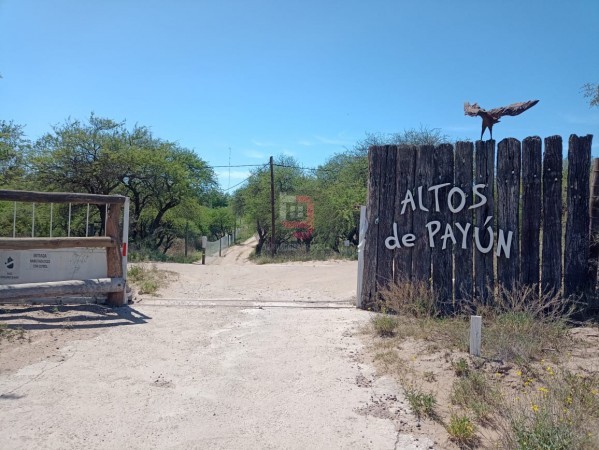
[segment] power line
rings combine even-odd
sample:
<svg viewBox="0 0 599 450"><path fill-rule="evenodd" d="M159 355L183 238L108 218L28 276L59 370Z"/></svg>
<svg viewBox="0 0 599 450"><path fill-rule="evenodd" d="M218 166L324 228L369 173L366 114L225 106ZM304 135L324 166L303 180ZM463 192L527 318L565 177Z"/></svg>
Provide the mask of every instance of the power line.
<svg viewBox="0 0 599 450"><path fill-rule="evenodd" d="M254 174L252 174L242 181L228 188L223 190L222 192L226 192L233 189L238 186L244 183L251 178ZM269 163L267 163L260 166L261 168L265 167L269 165ZM257 165L256 167L258 167Z"/></svg>
<svg viewBox="0 0 599 450"><path fill-rule="evenodd" d="M230 168L249 167L261 167L265 165L266 164L246 164L244 165L212 165L214 166L209 165L206 167L211 168Z"/></svg>

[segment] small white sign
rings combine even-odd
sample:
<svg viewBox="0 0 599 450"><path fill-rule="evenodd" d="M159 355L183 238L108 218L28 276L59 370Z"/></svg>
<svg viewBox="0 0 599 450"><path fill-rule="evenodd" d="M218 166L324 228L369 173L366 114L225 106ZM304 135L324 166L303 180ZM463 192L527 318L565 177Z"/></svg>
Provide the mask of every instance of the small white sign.
<svg viewBox="0 0 599 450"><path fill-rule="evenodd" d="M0 250L0 285L81 279L103 278L107 276L106 250L91 248L44 250Z"/></svg>

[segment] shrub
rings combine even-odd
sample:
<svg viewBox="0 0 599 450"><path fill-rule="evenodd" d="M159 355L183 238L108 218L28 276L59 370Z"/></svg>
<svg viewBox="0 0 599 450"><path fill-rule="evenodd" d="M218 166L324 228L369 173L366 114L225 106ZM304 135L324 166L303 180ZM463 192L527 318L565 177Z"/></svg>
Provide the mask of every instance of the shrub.
<svg viewBox="0 0 599 450"><path fill-rule="evenodd" d="M414 414L419 418L426 416L432 418L436 417L435 409L436 403L436 399L432 393L425 393L413 386L404 389L406 398Z"/></svg>
<svg viewBox="0 0 599 450"><path fill-rule="evenodd" d="M417 318L430 317L437 317L439 313L437 302L437 297L430 287L428 283L422 282L402 282L390 284L379 292L380 304L381 309L392 311L400 315L405 315Z"/></svg>
<svg viewBox="0 0 599 450"><path fill-rule="evenodd" d="M393 336L397 328L399 323L397 318L393 316L384 313L382 314L378 314L371 319L376 334L382 337L388 337Z"/></svg>
<svg viewBox="0 0 599 450"><path fill-rule="evenodd" d="M458 415L452 414L446 428L451 439L461 447L472 448L477 442L476 429L470 418L464 415Z"/></svg>

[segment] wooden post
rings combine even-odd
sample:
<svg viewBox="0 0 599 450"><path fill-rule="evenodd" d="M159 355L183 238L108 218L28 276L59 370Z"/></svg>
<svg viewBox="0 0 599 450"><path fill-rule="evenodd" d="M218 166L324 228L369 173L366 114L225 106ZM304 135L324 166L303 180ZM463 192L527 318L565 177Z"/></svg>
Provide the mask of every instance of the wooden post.
<svg viewBox="0 0 599 450"><path fill-rule="evenodd" d="M475 184L482 184L486 185L485 194L487 198L486 204L480 207L475 209L475 220L474 225L481 230L481 244L483 245L488 243L483 236L482 231L488 227L494 225L494 203L495 143L494 139L486 141L477 141L475 147ZM485 304L489 304L493 297L495 273L494 272L494 256L492 250L484 254L476 248L474 254L475 286L475 294L479 302ZM489 216L491 219L485 226L485 222Z"/></svg>
<svg viewBox="0 0 599 450"><path fill-rule="evenodd" d="M562 175L563 166L562 159L562 137L557 135L545 138L544 143L545 149L543 159L543 198L542 219L543 223L542 246L541 278L542 292L556 294L561 290L562 267Z"/></svg>
<svg viewBox="0 0 599 450"><path fill-rule="evenodd" d="M599 158L595 158L592 165L590 206L590 245L589 268L589 279L591 288L595 290L597 283L597 277L599 258Z"/></svg>
<svg viewBox="0 0 599 450"><path fill-rule="evenodd" d="M437 199L439 204L434 200L431 206L431 219L440 222L441 228L437 234L437 238L443 235L447 225L451 227L453 223L453 216L444 200L448 197L449 191L453 188L454 174L454 156L453 147L449 144L442 144L435 147L433 158L433 185L446 184L447 186L438 189L437 193L432 195L433 199ZM432 251L431 264L433 288L437 298L439 311L446 316L454 313L453 294L453 260L452 256L453 244L451 240L446 240L444 249L441 239L438 239Z"/></svg>
<svg viewBox="0 0 599 450"><path fill-rule="evenodd" d="M376 301L376 284L378 241L379 212L380 189L382 173L384 169L385 161L381 147L371 146L368 152L368 163L369 169L367 203L366 211L367 217L367 226L365 240L368 244L364 248L364 272L361 297L361 308L366 309L373 307Z"/></svg>
<svg viewBox="0 0 599 450"><path fill-rule="evenodd" d="M432 250L429 244L429 238L426 226L430 219L432 200L427 189L434 184L433 179L433 166L434 146L422 145L417 148L414 183L413 194L417 205L422 205L422 208L418 207L413 215L413 232L416 237L415 244L413 248L412 271L412 280L419 282L429 283L431 278L431 258ZM418 195L420 187L422 196Z"/></svg>
<svg viewBox="0 0 599 450"><path fill-rule="evenodd" d="M521 160L521 143L512 137L501 141L498 146L497 157L497 173L496 178L497 200L497 224L496 231L498 235L498 252L500 240L499 234L502 229L505 243L509 243L509 233L513 232L509 250L509 258L507 258L506 250L501 251L497 259L497 282L506 289L513 290L519 279L519 207ZM486 242L488 233L484 233ZM491 248L491 255L494 249Z"/></svg>
<svg viewBox="0 0 599 450"><path fill-rule="evenodd" d="M461 310L465 303L472 300L473 292L473 248L471 235L461 236L457 228L455 230L457 243L454 247L455 262L454 266L455 270L455 279L454 283L455 299L455 307L458 312ZM463 227L473 223L473 212L469 208L473 203L472 193L473 177L473 153L474 147L471 142L457 142L456 144L454 165L455 169L454 180L454 185L460 188L467 196L467 202L465 207L460 211L454 215L454 223L458 223Z"/></svg>
<svg viewBox="0 0 599 450"><path fill-rule="evenodd" d="M382 169L380 189L380 194L378 217L379 222L376 229L378 234L376 243L377 247L376 291L379 292L393 282L393 267L394 251L387 248L385 244L386 238L392 235L393 231L394 210L395 202L396 172L397 146L385 146L378 149L382 153L381 157L384 162Z"/></svg>
<svg viewBox="0 0 599 450"><path fill-rule="evenodd" d="M394 209L395 209L394 221L397 225L400 234L413 233L413 211L411 207L406 207L402 215L402 201L406 195L408 190L412 191L415 185L414 180L416 153L416 146L402 145L398 147L396 174L396 192ZM412 273L413 247L403 247L394 251L394 282L397 283L411 282Z"/></svg>
<svg viewBox="0 0 599 450"><path fill-rule="evenodd" d="M274 181L274 166L273 157L271 156L269 161L270 163L270 191L271 213L271 243L270 241L271 249L271 255L274 257L276 253L275 222L275 204Z"/></svg>
<svg viewBox="0 0 599 450"><path fill-rule="evenodd" d="M542 199L541 194L541 183L542 175L541 170L542 154L540 137L528 137L523 140L522 153L522 226L520 255L521 259L520 268L520 283L527 285L538 285L540 278L540 246L541 212Z"/></svg>
<svg viewBox="0 0 599 450"><path fill-rule="evenodd" d="M119 222L120 218L121 204L114 203L109 205L106 223L106 235L114 239L117 243L117 245L113 247L107 247L107 276L111 278L126 278L123 274L122 257L119 235ZM107 297L107 304L114 306L122 306L125 304L122 292L117 292L115 293L109 293Z"/></svg>
<svg viewBox="0 0 599 450"><path fill-rule="evenodd" d="M481 316L470 316L470 354L479 357L481 354L482 328L482 320Z"/></svg>
<svg viewBox="0 0 599 450"><path fill-rule="evenodd" d="M569 139L568 159L567 200L567 215L564 262L564 297L568 297L573 294L587 290L589 286L588 264L589 258L589 202L590 192L589 187L591 150L592 136L579 137L572 134Z"/></svg>

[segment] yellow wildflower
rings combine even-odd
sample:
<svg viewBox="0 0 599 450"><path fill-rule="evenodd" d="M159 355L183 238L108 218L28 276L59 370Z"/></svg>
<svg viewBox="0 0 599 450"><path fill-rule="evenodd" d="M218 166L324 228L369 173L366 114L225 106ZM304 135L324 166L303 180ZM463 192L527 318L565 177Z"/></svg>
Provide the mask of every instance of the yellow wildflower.
<svg viewBox="0 0 599 450"><path fill-rule="evenodd" d="M517 372L516 370L516 375L518 376L522 376L522 371L518 370Z"/></svg>
<svg viewBox="0 0 599 450"><path fill-rule="evenodd" d="M539 386L538 391L546 395L548 393L548 389L545 387L540 387Z"/></svg>
<svg viewBox="0 0 599 450"><path fill-rule="evenodd" d="M531 408L534 413L537 413L539 410L539 406L535 404L533 404L532 403Z"/></svg>

